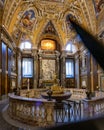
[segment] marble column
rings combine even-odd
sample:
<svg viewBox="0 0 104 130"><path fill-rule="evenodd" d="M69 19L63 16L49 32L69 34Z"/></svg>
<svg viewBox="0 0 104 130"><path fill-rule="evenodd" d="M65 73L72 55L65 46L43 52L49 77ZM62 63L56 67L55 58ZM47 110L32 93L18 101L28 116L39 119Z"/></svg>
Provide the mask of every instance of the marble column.
<svg viewBox="0 0 104 130"><path fill-rule="evenodd" d="M62 66L61 71L61 84L64 88L65 86L65 80L66 76L65 78L66 72L66 68L65 61L66 53L63 49L61 56L61 62Z"/></svg>
<svg viewBox="0 0 104 130"><path fill-rule="evenodd" d="M80 88L80 69L79 71L80 67L79 65L81 64L79 63L80 61L79 62L80 56L78 51L75 55L75 86L76 88Z"/></svg>
<svg viewBox="0 0 104 130"><path fill-rule="evenodd" d="M34 83L33 84L34 88L37 88L38 82L38 53L37 49L33 49L32 52L32 54L34 58L34 68L33 66L34 72L34 77L33 75L34 79Z"/></svg>
<svg viewBox="0 0 104 130"><path fill-rule="evenodd" d="M39 63L40 67L39 80L39 87L41 87L42 83L42 50L40 50L38 54L39 54Z"/></svg>
<svg viewBox="0 0 104 130"><path fill-rule="evenodd" d="M19 48L16 48L16 66L17 80L17 87L21 88L22 84L21 77L21 65L22 67L21 62L21 52Z"/></svg>
<svg viewBox="0 0 104 130"><path fill-rule="evenodd" d="M56 53L56 71L58 83L60 83L60 79L59 81L60 78L59 73L60 66L59 68L59 58L60 54L57 50Z"/></svg>

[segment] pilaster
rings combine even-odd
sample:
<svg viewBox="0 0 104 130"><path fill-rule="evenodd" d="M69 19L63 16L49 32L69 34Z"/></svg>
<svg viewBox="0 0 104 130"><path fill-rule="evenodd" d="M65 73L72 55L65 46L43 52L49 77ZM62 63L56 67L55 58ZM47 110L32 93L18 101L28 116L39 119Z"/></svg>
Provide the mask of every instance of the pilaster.
<svg viewBox="0 0 104 130"><path fill-rule="evenodd" d="M65 78L66 72L66 68L65 64L66 52L64 49L61 54L61 84L64 88L65 86L65 80L66 76Z"/></svg>
<svg viewBox="0 0 104 130"><path fill-rule="evenodd" d="M76 88L80 88L80 55L78 51L75 55L75 84Z"/></svg>
<svg viewBox="0 0 104 130"><path fill-rule="evenodd" d="M34 61L34 68L33 66L34 70L34 80L33 78L34 82L33 84L34 88L37 88L38 82L38 69L39 71L38 64L38 50L37 49L33 49L32 52L33 57Z"/></svg>
<svg viewBox="0 0 104 130"><path fill-rule="evenodd" d="M17 70L16 68L17 80L17 85L16 86L20 88L21 88L22 85L21 82L22 84L21 79L21 68L22 66L21 62L22 64L21 59L21 52L19 48L16 48L16 66Z"/></svg>

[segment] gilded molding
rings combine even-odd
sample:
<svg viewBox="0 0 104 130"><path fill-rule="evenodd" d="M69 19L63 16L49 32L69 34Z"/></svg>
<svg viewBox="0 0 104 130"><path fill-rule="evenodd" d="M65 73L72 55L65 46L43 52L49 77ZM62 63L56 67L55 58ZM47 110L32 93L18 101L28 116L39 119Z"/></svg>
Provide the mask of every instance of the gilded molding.
<svg viewBox="0 0 104 130"><path fill-rule="evenodd" d="M54 37L52 36L53 39L57 39L62 47L70 40L74 38L76 34L72 30L68 32L67 29L65 21L66 15L71 13L72 14L75 16L79 23L88 29L95 33L96 33L96 21L95 14L92 1L80 0L64 0L64 2L54 2L38 0L34 0L30 1L26 0L25 1L17 0L13 0L11 4L9 1L10 0L8 0L5 5L3 20L3 22L6 28L9 29L11 35L13 32L19 26L19 22L21 18L26 10L33 9L35 13L36 17L36 23L35 23L31 32L28 30L25 31L30 40L34 45L35 46L38 44L43 35L42 36L42 31L43 31L48 21L51 20L58 34L58 37ZM9 11L8 8L8 7L10 7ZM20 40L16 41L19 42L20 42ZM15 16L16 18L13 17ZM91 11L91 15L90 13Z"/></svg>

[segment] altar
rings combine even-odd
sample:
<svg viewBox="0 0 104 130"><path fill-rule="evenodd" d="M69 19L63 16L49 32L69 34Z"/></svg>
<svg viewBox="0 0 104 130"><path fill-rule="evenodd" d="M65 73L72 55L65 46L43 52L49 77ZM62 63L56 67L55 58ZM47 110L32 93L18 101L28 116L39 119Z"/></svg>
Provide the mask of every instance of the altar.
<svg viewBox="0 0 104 130"><path fill-rule="evenodd" d="M62 100L65 100L71 97L72 93L71 95L71 92L62 92L64 93L56 94L52 94L50 98L53 99L57 100L55 101L58 102L62 102ZM47 92L43 92L42 94L41 92L41 96L45 99L49 100L49 94L48 96Z"/></svg>
<svg viewBox="0 0 104 130"><path fill-rule="evenodd" d="M54 84L48 89L49 90L43 93L41 93L41 96L44 98L49 100L54 99L58 102L62 102L60 101L65 100L69 98L70 98L71 94L71 92L66 92L63 87L59 85L59 83L57 79L57 75L55 74L54 74L53 78L53 82Z"/></svg>

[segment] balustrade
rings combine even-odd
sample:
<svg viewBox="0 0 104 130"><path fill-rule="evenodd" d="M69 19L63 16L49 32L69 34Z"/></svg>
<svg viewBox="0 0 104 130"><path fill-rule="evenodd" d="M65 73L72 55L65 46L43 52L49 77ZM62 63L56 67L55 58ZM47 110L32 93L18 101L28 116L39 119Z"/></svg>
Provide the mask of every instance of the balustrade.
<svg viewBox="0 0 104 130"><path fill-rule="evenodd" d="M27 97L21 97L24 95L25 91L23 90L21 93L22 96L18 96L11 94L9 96L9 100L8 113L11 118L18 120L21 122L32 125L42 127L53 125L55 125L55 123L61 123L66 122L73 121L78 119L79 120L83 118L87 118L100 115L104 113L104 93L102 92L97 92L95 93L95 97L92 97L90 100L86 98L86 93L85 89L83 92L81 89L65 89L65 93L66 91L68 92L69 90L72 94L72 95L69 99L65 100L62 101L61 107L60 108L58 104L57 106L57 101L53 100L49 101L46 99L44 99L40 96L36 97L33 97L34 95L35 94L33 90L31 90L29 94L33 93L32 95L33 98ZM44 90L39 90L35 92L39 95L42 94L40 93L46 90Z"/></svg>
<svg viewBox="0 0 104 130"><path fill-rule="evenodd" d="M84 112L84 118L89 117L97 116L100 115L104 114L104 92L96 92L95 95L95 97L92 97L91 100L85 99L82 100L83 104Z"/></svg>
<svg viewBox="0 0 104 130"><path fill-rule="evenodd" d="M9 102L8 113L11 118L18 120L24 123L37 126L41 127L49 125L53 125L54 123L54 113L53 113L55 101L54 100L50 101L44 100L46 99L41 99L29 98L18 96L11 94L9 96Z"/></svg>

